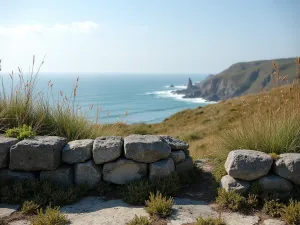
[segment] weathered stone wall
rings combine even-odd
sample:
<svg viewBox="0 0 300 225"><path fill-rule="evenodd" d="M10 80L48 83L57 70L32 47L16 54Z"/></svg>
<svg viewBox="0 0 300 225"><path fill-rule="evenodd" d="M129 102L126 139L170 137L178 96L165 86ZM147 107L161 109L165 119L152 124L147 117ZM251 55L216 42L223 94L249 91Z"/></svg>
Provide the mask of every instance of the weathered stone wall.
<svg viewBox="0 0 300 225"><path fill-rule="evenodd" d="M72 141L68 143L66 138L54 136L38 136L32 139L27 139L20 141L16 139L0 136L0 182L5 183L21 180L32 180L37 179L50 181L65 187L82 184L87 184L91 189L102 181L106 181L116 184L124 184L134 180L145 179L162 178L169 175L175 171L180 173L192 168L193 162L188 153L189 144L172 137L167 136L141 135L131 135L124 138L115 136L99 137L94 140L90 139Z"/></svg>
<svg viewBox="0 0 300 225"><path fill-rule="evenodd" d="M300 153L290 153L280 154L277 158L273 159L270 155L262 152L250 150L234 150L229 153L224 166L228 175L224 176L221 180L220 185L228 191L232 190L245 195L249 190L252 184L256 182L260 185L263 190L272 193L276 193L281 198L287 198L291 197L294 187L300 185Z"/></svg>

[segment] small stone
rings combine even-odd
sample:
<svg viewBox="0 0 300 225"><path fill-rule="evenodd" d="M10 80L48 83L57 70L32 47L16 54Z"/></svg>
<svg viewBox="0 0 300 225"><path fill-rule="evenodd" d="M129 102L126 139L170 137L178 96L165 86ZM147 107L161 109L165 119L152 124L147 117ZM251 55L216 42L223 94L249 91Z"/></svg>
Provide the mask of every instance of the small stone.
<svg viewBox="0 0 300 225"><path fill-rule="evenodd" d="M112 161L116 159L121 156L123 148L123 139L122 137L114 136L108 136L106 137L101 137L97 138L94 142L93 149L93 154L94 162L97 164L103 164L103 163Z"/></svg>
<svg viewBox="0 0 300 225"><path fill-rule="evenodd" d="M11 147L10 152L10 161L9 168L12 170L34 171L45 170L53 170L57 168L61 163L61 152L63 148L67 142L66 138L59 137L53 136L38 136L32 139L26 139L19 142L15 145Z"/></svg>
<svg viewBox="0 0 300 225"><path fill-rule="evenodd" d="M138 162L150 163L155 162L159 160L164 159L169 157L171 153L171 147L158 136L150 135L131 135L129 136L124 138L124 144L125 156L127 159L131 159Z"/></svg>
<svg viewBox="0 0 300 225"><path fill-rule="evenodd" d="M258 179L259 184L263 187L265 191L269 192L273 192L282 193L291 192L293 189L293 184L289 181L281 177L274 175L268 175Z"/></svg>
<svg viewBox="0 0 300 225"><path fill-rule="evenodd" d="M234 178L251 181L263 176L267 175L270 170L271 166L272 166L273 160L270 155L262 152L250 150L234 150L229 153L227 159L225 163L225 169L228 174L229 175Z"/></svg>
<svg viewBox="0 0 300 225"><path fill-rule="evenodd" d="M179 163L184 161L185 159L185 153L182 151L172 151L171 153L171 157L174 161L174 163Z"/></svg>
<svg viewBox="0 0 300 225"><path fill-rule="evenodd" d="M86 184L89 188L93 188L98 184L101 182L102 174L102 166L100 165L96 165L93 160L89 160L89 161L83 163L79 163L75 164L74 169L74 176L75 184L77 185Z"/></svg>
<svg viewBox="0 0 300 225"><path fill-rule="evenodd" d="M7 183L19 181L23 181L28 180L32 181L36 179L36 175L35 174L30 172L16 171L11 171L7 169L1 169L0 172L0 183Z"/></svg>
<svg viewBox="0 0 300 225"><path fill-rule="evenodd" d="M286 153L284 154L280 154L279 156L280 158L276 160L273 167L275 174L276 174L281 177L282 177L291 181L297 185L300 185L300 153Z"/></svg>
<svg viewBox="0 0 300 225"><path fill-rule="evenodd" d="M189 148L189 144L183 141L173 137L165 135L160 135L160 136L163 140L164 141L170 146L172 150L187 150Z"/></svg>
<svg viewBox="0 0 300 225"><path fill-rule="evenodd" d="M82 162L84 162L91 159L92 157L92 149L94 140L90 139L85 139L83 140L77 140L69 142L63 149L62 152L62 161L66 163L71 164Z"/></svg>
<svg viewBox="0 0 300 225"><path fill-rule="evenodd" d="M149 167L149 179L151 180L157 178L163 178L168 176L172 174L175 170L174 162L172 158L168 158L168 159L161 160L150 164Z"/></svg>
<svg viewBox="0 0 300 225"><path fill-rule="evenodd" d="M0 136L0 169L3 168L8 167L9 161L9 152L11 147L16 144L19 140L15 138L9 138L4 136Z"/></svg>
<svg viewBox="0 0 300 225"><path fill-rule="evenodd" d="M147 164L143 163L139 163L132 160L130 160L121 158L117 160L118 161L105 163L103 167L103 178L105 181L117 184L125 184L132 181L136 180L140 180L146 177L147 177Z"/></svg>
<svg viewBox="0 0 300 225"><path fill-rule="evenodd" d="M60 186L65 187L69 187L73 186L73 182L74 176L73 177L74 172L73 170L73 166L65 165L64 165L52 171L41 171L40 176L40 180L47 180Z"/></svg>
<svg viewBox="0 0 300 225"><path fill-rule="evenodd" d="M176 172L179 173L184 173L192 169L193 169L194 165L193 160L191 157L188 157L185 159L186 160L175 165L176 167Z"/></svg>
<svg viewBox="0 0 300 225"><path fill-rule="evenodd" d="M223 176L220 182L220 186L226 190L227 192L230 191L234 191L237 193L242 194L246 194L249 190L250 186L250 182L249 181L245 181L237 179L234 178L228 175L224 175L226 176Z"/></svg>

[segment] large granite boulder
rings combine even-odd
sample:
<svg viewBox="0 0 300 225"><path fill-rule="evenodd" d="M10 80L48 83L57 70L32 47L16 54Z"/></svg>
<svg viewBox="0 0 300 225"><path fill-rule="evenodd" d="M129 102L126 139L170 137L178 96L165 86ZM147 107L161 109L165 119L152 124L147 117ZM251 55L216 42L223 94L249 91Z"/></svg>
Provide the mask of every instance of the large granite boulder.
<svg viewBox="0 0 300 225"><path fill-rule="evenodd" d="M182 162L178 163L175 165L176 169L176 172L182 174L192 169L193 169L194 165L192 157L186 157L186 159Z"/></svg>
<svg viewBox="0 0 300 225"><path fill-rule="evenodd" d="M283 154L280 154L279 156L280 158L276 160L273 166L274 171L278 176L282 177L291 181L297 185L300 185L300 154L298 153L287 153Z"/></svg>
<svg viewBox="0 0 300 225"><path fill-rule="evenodd" d="M26 139L19 142L15 145L11 147L10 152L10 161L9 168L12 170L34 171L43 170L53 170L57 168L61 163L61 151L67 142L66 138L59 137L53 136L39 136L32 139Z"/></svg>
<svg viewBox="0 0 300 225"><path fill-rule="evenodd" d="M19 140L15 138L9 138L4 136L0 136L0 168L3 168L8 167L9 161L9 152L11 147L16 144Z"/></svg>
<svg viewBox="0 0 300 225"><path fill-rule="evenodd" d="M249 181L245 181L237 179L234 178L228 175L224 175L226 176L223 176L220 182L220 187L225 189L227 191L233 191L240 194L246 194L249 190L250 186L250 182Z"/></svg>
<svg viewBox="0 0 300 225"><path fill-rule="evenodd" d="M225 168L228 174L229 175L234 178L251 181L259 178L260 177L265 176L269 172L273 162L273 160L270 155L262 152L250 150L234 150L229 153L227 159L225 163Z"/></svg>
<svg viewBox="0 0 300 225"><path fill-rule="evenodd" d="M94 162L97 164L102 164L106 162L112 161L116 159L121 156L123 147L123 139L122 137L114 136L108 136L106 137L101 137L97 138L94 142L93 149L93 154Z"/></svg>
<svg viewBox="0 0 300 225"><path fill-rule="evenodd" d="M88 186L89 188L93 188L98 184L101 182L102 174L102 165L96 165L93 160L89 160L89 161L82 163L75 164L74 169L74 180L76 185L84 184Z"/></svg>
<svg viewBox="0 0 300 225"><path fill-rule="evenodd" d="M125 156L126 158L134 160L138 162L150 163L155 162L159 160L164 159L169 157L171 153L171 147L158 136L150 135L131 135L129 136L124 138L124 142Z"/></svg>
<svg viewBox="0 0 300 225"><path fill-rule="evenodd" d="M4 184L8 184L12 182L21 181L25 181L27 180L32 181L36 179L37 177L35 173L29 172L18 171L14 172L15 171L11 171L8 169L1 169L0 172L0 183Z"/></svg>
<svg viewBox="0 0 300 225"><path fill-rule="evenodd" d="M281 177L274 175L266 175L268 176L261 177L258 181L265 191L269 192L273 192L282 193L291 192L293 189L293 184L289 181Z"/></svg>
<svg viewBox="0 0 300 225"><path fill-rule="evenodd" d="M185 159L186 157L184 152L182 151L172 151L171 154L171 158L173 159L174 163L179 163L185 161Z"/></svg>
<svg viewBox="0 0 300 225"><path fill-rule="evenodd" d="M86 139L82 140L77 140L69 142L63 149L62 152L62 161L66 163L71 164L82 162L84 162L92 158L92 149L94 140L90 139Z"/></svg>
<svg viewBox="0 0 300 225"><path fill-rule="evenodd" d="M146 177L147 177L147 165L146 163L142 163L136 162L132 160L124 159L121 158L117 160L118 161L105 163L103 167L103 178L105 181L117 184L125 184L131 181L138 180L140 180Z"/></svg>
<svg viewBox="0 0 300 225"><path fill-rule="evenodd" d="M73 186L73 182L74 176L73 166L68 165L64 165L52 171L41 171L40 174L40 180L47 180L60 186L64 187L68 187Z"/></svg>
<svg viewBox="0 0 300 225"><path fill-rule="evenodd" d="M189 148L189 144L183 141L173 137L165 135L160 135L160 136L162 139L164 141L170 146L172 150L187 150Z"/></svg>
<svg viewBox="0 0 300 225"><path fill-rule="evenodd" d="M163 178L168 176L175 172L175 167L174 162L172 158L168 158L168 159L161 160L150 164L149 167L149 179L151 180L157 178Z"/></svg>

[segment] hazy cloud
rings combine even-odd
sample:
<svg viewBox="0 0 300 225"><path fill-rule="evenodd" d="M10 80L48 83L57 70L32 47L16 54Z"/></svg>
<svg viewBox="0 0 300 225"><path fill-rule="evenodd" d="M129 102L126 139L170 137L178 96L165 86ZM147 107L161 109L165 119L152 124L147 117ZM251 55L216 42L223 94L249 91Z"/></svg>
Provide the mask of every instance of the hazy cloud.
<svg viewBox="0 0 300 225"><path fill-rule="evenodd" d="M55 24L52 26L47 26L40 24L33 24L31 25L27 24L23 24L11 27L5 26L0 26L0 35L16 35L37 34L49 33L66 32L87 32L95 30L100 26L98 24L92 21L86 21L84 22L75 22L68 24Z"/></svg>

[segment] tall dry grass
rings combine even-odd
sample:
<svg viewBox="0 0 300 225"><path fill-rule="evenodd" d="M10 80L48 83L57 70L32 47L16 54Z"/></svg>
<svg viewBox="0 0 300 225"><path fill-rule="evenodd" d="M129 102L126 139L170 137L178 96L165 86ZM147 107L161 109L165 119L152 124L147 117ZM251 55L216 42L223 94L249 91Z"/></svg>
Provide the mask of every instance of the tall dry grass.
<svg viewBox="0 0 300 225"><path fill-rule="evenodd" d="M9 84L1 76L0 105L0 132L3 132L9 128L19 127L25 124L31 126L37 134L45 135L55 135L67 137L70 140L89 138L93 138L104 135L120 135L127 126L119 121L110 125L104 125L100 124L99 119L101 108L97 108L96 122L92 122L86 119L88 115L94 107L93 105L86 109L82 109L81 106L76 104L76 99L79 79L78 77L72 89L72 93L69 97L60 90L58 94L53 92L53 84L49 80L47 87L43 90L36 90L36 86L40 70L45 61L43 59L35 71L36 63L34 56L29 74L25 75L20 67L17 74L11 71Z"/></svg>
<svg viewBox="0 0 300 225"><path fill-rule="evenodd" d="M227 152L236 149L249 149L262 151L268 153L275 153L279 154L285 152L300 152L300 87L299 83L300 63L300 58L297 58L296 63L296 67L297 79L293 81L289 88L279 88L279 86L284 85L288 79L288 75L282 75L279 70L277 63L273 63L274 70L273 77L273 85L279 89L275 92L270 92L262 89L263 94L257 97L258 107L254 109L245 101L243 101L244 108L243 113L245 119L239 120L235 123L233 128L225 130L219 139L219 148L223 151Z"/></svg>

